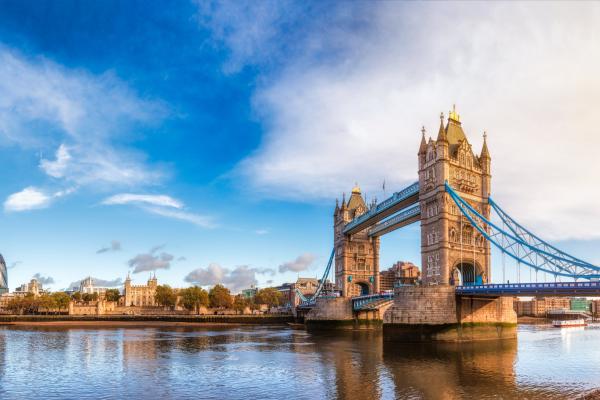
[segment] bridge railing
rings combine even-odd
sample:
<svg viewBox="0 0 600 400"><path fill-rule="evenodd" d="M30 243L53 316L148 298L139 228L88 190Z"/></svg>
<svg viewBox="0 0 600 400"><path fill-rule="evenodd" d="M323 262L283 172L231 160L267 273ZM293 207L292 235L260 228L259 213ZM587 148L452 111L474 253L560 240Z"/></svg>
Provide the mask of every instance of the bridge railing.
<svg viewBox="0 0 600 400"><path fill-rule="evenodd" d="M373 208L349 222L344 228L344 232L348 231L374 216L385 210L401 201L406 199L415 194L419 192L419 184L420 183L416 182L404 189L398 192L395 192L392 196L378 204Z"/></svg>
<svg viewBox="0 0 600 400"><path fill-rule="evenodd" d="M352 298L352 302L353 310L357 311L363 307L363 306L376 301L385 300L392 300L394 295L393 292L387 292L385 293L381 293L369 295L365 295Z"/></svg>
<svg viewBox="0 0 600 400"><path fill-rule="evenodd" d="M474 285L456 286L456 294L505 294L534 293L532 292L541 293L546 292L551 293L560 292L567 293L569 292L573 294L591 292L596 293L600 293L600 282L596 281L582 282L526 283L506 284L494 284Z"/></svg>

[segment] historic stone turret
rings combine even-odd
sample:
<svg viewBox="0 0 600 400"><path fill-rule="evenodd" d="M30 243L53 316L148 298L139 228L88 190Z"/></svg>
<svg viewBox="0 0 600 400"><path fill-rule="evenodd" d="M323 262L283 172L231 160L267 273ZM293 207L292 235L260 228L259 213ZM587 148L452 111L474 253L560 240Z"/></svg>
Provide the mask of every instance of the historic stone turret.
<svg viewBox="0 0 600 400"><path fill-rule="evenodd" d="M9 291L8 286L8 278L7 267L4 259L2 255L0 253L0 295Z"/></svg>
<svg viewBox="0 0 600 400"><path fill-rule="evenodd" d="M335 276L337 288L341 290L343 296L355 296L376 293L379 289L379 238L369 238L367 229L352 235L344 235L342 231L346 224L367 211L367 205L357 184L352 190L349 200L345 202L345 194L340 208L337 203L334 213Z"/></svg>
<svg viewBox="0 0 600 400"><path fill-rule="evenodd" d="M462 283L486 283L490 275L490 245L479 232L475 231L445 191L446 181L464 198L485 216L489 217L488 198L490 194L490 158L485 137L482 151L480 157L474 154L463 130L459 115L453 107L445 125L443 113L440 117L440 127L436 141L430 140L425 149L425 157L419 156L419 170L421 217L421 230L423 283L427 285L454 285ZM423 152L420 148L419 155Z"/></svg>

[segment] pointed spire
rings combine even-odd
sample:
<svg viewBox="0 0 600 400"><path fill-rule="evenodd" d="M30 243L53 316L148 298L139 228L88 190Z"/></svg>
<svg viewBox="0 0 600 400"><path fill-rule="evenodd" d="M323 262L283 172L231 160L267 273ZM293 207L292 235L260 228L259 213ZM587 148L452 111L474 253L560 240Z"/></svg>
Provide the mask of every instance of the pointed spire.
<svg viewBox="0 0 600 400"><path fill-rule="evenodd" d="M484 159L491 159L487 144L487 133L488 132L484 131L483 136L483 144L481 152L480 158Z"/></svg>
<svg viewBox="0 0 600 400"><path fill-rule="evenodd" d="M347 209L346 208L346 203L345 196L345 192L344 192L342 197L342 201L341 210Z"/></svg>
<svg viewBox="0 0 600 400"><path fill-rule="evenodd" d="M446 141L447 143L447 138L446 131L444 125L444 116L443 112L441 113L440 114L440 126L438 134L437 141Z"/></svg>
<svg viewBox="0 0 600 400"><path fill-rule="evenodd" d="M426 131L424 125L421 130L422 136L418 154L425 154L427 146L425 137Z"/></svg>
<svg viewBox="0 0 600 400"><path fill-rule="evenodd" d="M336 198L334 213L334 216L337 216L339 212L339 200Z"/></svg>

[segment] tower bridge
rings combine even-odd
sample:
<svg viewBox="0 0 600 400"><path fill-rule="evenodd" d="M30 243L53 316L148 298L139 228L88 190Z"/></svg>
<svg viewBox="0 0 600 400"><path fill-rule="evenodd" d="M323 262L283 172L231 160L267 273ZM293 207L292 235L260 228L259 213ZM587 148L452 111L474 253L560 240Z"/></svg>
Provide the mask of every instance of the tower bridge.
<svg viewBox="0 0 600 400"><path fill-rule="evenodd" d="M421 131L421 141L418 151L418 181L399 191L377 204L367 205L357 185L347 201L344 195L340 204L337 200L334 211L334 247L321 283L333 272L340 298L331 297L331 293L320 301L322 284L314 297L303 302L304 309L314 309L307 314L307 320L314 322L335 318L349 311L359 315L364 311L373 312L374 305L380 307L378 318L400 336L416 329L422 336L445 340L470 337L463 330L464 324L490 324L497 327L516 325L516 316L512 308L512 297L520 295L600 295L600 268L557 249L520 225L491 198L491 157L484 131L481 151L475 152L468 140L457 112L453 109L446 120L442 112L436 139L426 138L425 127ZM421 252L422 282L417 286L396 288L393 296L379 292L379 253L381 236L417 222L421 228ZM517 263L518 271L525 268L573 280L585 279L589 282L496 284L491 282L491 248L492 244ZM502 228L491 220L492 212L502 222ZM488 331L492 335L503 336L502 329ZM452 326L451 333L442 328Z"/></svg>

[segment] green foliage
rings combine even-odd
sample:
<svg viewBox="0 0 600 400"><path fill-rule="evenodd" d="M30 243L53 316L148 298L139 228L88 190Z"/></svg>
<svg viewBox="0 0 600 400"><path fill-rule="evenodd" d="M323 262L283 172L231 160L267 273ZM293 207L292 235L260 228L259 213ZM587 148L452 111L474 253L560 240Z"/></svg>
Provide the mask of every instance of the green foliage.
<svg viewBox="0 0 600 400"><path fill-rule="evenodd" d="M258 290L254 298L254 302L257 304L266 304L270 307L276 307L282 305L284 300L283 296L280 292L273 288L266 288Z"/></svg>
<svg viewBox="0 0 600 400"><path fill-rule="evenodd" d="M160 306L167 307L173 308L175 305L177 300L177 296L174 290L168 285L160 285L156 287L155 300Z"/></svg>
<svg viewBox="0 0 600 400"><path fill-rule="evenodd" d="M63 292L56 292L51 294L51 296L55 304L59 311L68 308L69 303L70 299L69 295Z"/></svg>
<svg viewBox="0 0 600 400"><path fill-rule="evenodd" d="M181 305L189 311L195 310L199 310L199 307L203 306L206 307L209 305L209 297L207 291L199 287L196 286L180 290L181 300Z"/></svg>
<svg viewBox="0 0 600 400"><path fill-rule="evenodd" d="M211 307L216 308L228 308L232 306L233 300L230 291L221 284L218 284L209 290L209 302Z"/></svg>
<svg viewBox="0 0 600 400"><path fill-rule="evenodd" d="M111 301L118 302L121 296L120 291L117 289L107 289L105 293L105 298L107 301Z"/></svg>
<svg viewBox="0 0 600 400"><path fill-rule="evenodd" d="M80 301L82 300L82 296L80 292L74 292L72 295L72 299L76 301Z"/></svg>
<svg viewBox="0 0 600 400"><path fill-rule="evenodd" d="M243 295L239 294L235 296L233 303L233 309L242 314L246 307L250 306L250 300L246 298Z"/></svg>

